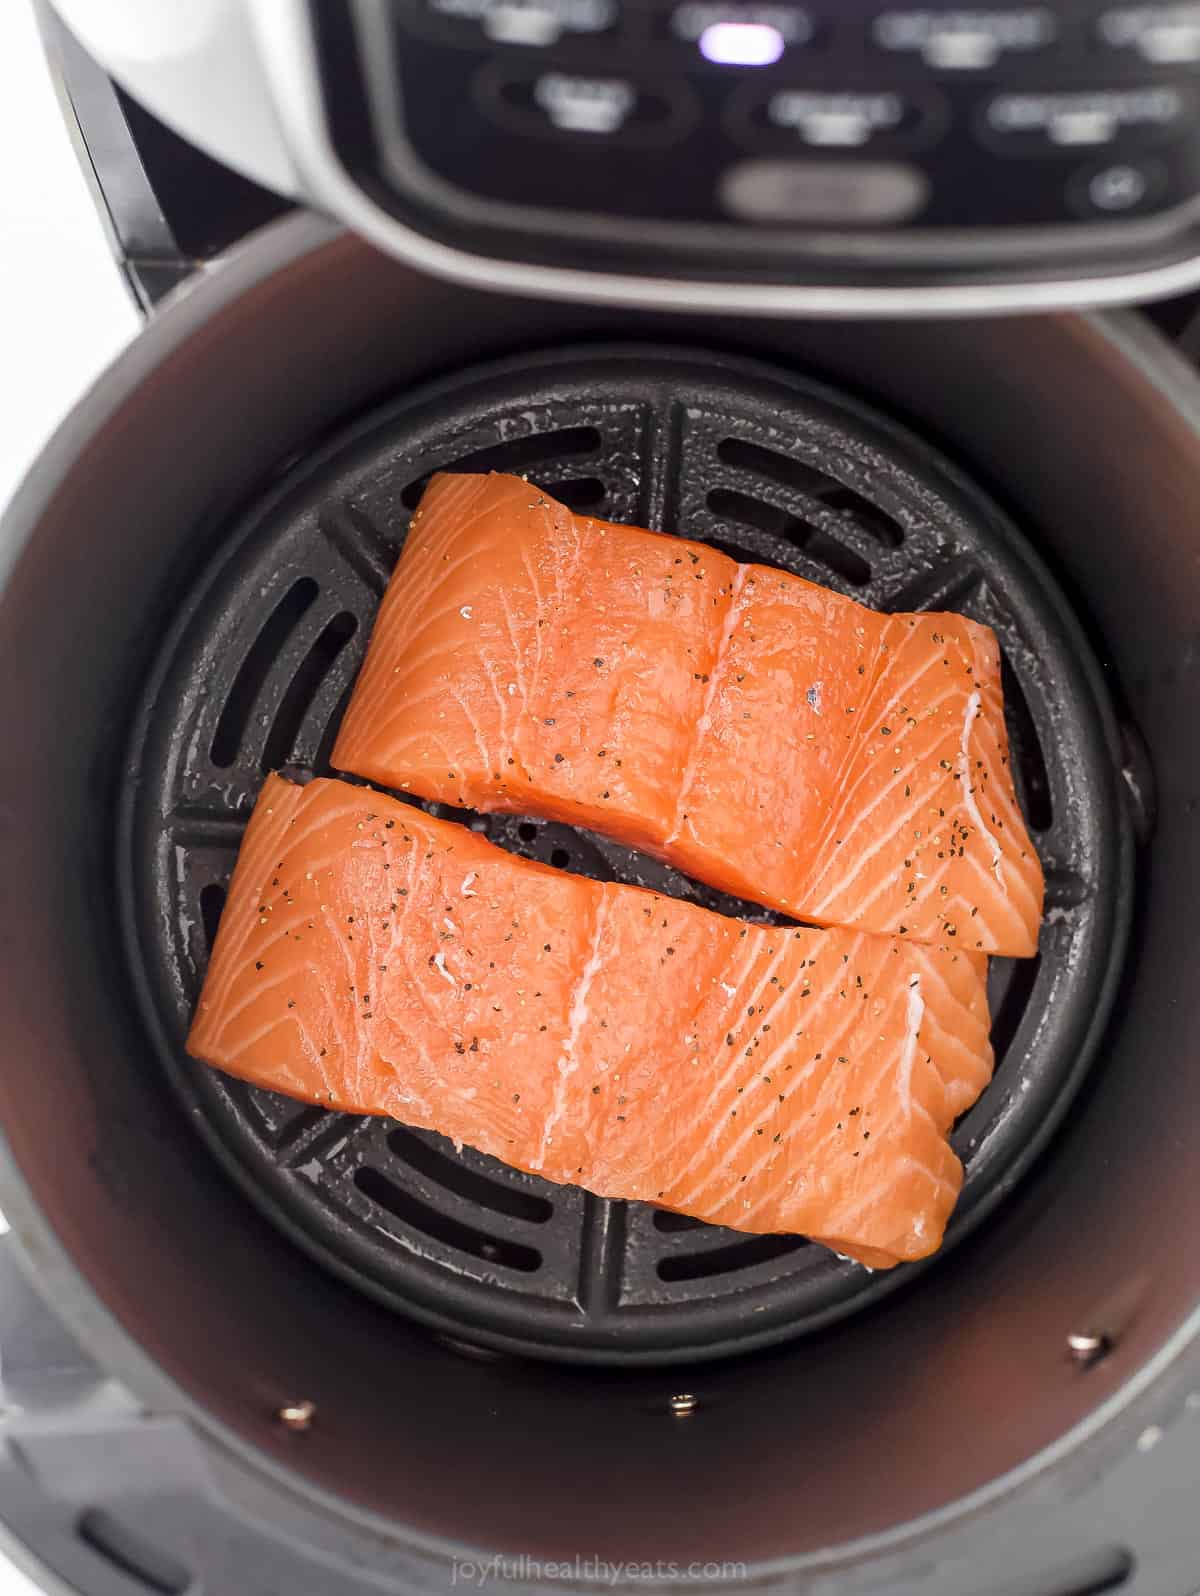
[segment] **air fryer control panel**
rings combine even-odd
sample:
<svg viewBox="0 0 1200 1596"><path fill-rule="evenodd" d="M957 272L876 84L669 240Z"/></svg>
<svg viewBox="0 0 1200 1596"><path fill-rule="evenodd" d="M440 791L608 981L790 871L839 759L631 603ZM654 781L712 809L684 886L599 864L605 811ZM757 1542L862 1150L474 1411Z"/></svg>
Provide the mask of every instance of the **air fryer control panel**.
<svg viewBox="0 0 1200 1596"><path fill-rule="evenodd" d="M1127 271L1200 254L1200 4L1121 0L943 6L858 0L345 0L345 9L315 5L329 123L343 164L396 218L439 240L502 258L596 269L776 280L798 271L834 283L841 272L896 283Z"/></svg>

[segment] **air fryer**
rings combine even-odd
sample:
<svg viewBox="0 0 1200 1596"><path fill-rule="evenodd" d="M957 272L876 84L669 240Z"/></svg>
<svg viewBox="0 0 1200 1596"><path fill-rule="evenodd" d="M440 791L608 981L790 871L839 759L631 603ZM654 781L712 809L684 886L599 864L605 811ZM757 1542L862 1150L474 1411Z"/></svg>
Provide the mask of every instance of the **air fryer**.
<svg viewBox="0 0 1200 1596"><path fill-rule="evenodd" d="M171 298L55 436L7 514L14 557L0 600L1 1205L14 1226L2 1256L0 1514L43 1578L76 1592L392 1592L688 1589L949 1596L1187 1596L1200 1582L1193 1485L1200 1467L1196 1176L1198 805L1200 384L1140 312L938 321L759 320L537 300L446 283L303 211L268 225ZM232 1082L188 1059L181 1046L245 820L266 771L328 771L329 747L413 508L432 469L518 470L579 509L693 535L886 607L957 607L997 628L1020 794L1048 874L1047 917L1037 961L992 964L996 1080L954 1134L968 1180L944 1250L926 1265L876 1275L795 1237L752 1238L551 1185L397 1124L332 1116ZM738 907L610 843L529 817L466 817L504 847L556 866Z"/></svg>

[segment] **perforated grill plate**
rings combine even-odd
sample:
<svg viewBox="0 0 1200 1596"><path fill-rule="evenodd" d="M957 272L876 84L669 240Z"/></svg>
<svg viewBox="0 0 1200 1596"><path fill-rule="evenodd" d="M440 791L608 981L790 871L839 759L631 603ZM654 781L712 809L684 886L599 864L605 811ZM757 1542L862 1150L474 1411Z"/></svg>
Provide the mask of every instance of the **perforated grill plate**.
<svg viewBox="0 0 1200 1596"><path fill-rule="evenodd" d="M703 538L737 558L773 563L886 610L954 608L993 626L1004 650L1010 731L1021 797L1047 872L1047 919L1038 960L992 963L996 1080L954 1136L968 1179L945 1245L959 1242L1019 1173L1061 1115L1085 1065L1082 1041L1110 995L1119 957L1113 912L1131 855L1114 775L1114 742L1081 636L1043 570L992 505L908 435L816 385L744 361L662 350L590 348L472 371L397 401L290 468L230 534L177 616L135 722L119 855L132 971L164 1065L204 1134L264 1210L315 1256L372 1294L471 1345L594 1361L680 1360L721 1354L796 1335L869 1303L910 1270L877 1276L797 1237L752 1237L549 1184L421 1131L319 1111L235 1082L187 1059L182 1046L246 818L266 772L291 765L321 774L383 591L428 474L442 468L519 471L578 510ZM510 851L604 879L650 885L719 909L770 919L619 847L558 825L518 817L466 818Z"/></svg>

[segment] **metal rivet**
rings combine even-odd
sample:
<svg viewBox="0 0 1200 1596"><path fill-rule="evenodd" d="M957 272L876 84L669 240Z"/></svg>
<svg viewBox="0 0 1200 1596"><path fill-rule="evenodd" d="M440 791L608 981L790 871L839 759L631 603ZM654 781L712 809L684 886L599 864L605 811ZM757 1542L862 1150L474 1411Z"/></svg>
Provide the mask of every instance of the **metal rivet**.
<svg viewBox="0 0 1200 1596"><path fill-rule="evenodd" d="M1110 1338L1102 1332L1083 1331L1070 1333L1067 1337L1067 1345L1069 1353L1076 1362L1086 1366L1098 1361L1112 1350L1112 1344Z"/></svg>
<svg viewBox="0 0 1200 1596"><path fill-rule="evenodd" d="M304 1432L311 1428L316 1412L315 1403L306 1399L280 1408L277 1417L286 1428L295 1432Z"/></svg>
<svg viewBox="0 0 1200 1596"><path fill-rule="evenodd" d="M678 1393L672 1395L668 1400L668 1411L673 1415L679 1417L692 1414L698 1408L698 1398L692 1393Z"/></svg>

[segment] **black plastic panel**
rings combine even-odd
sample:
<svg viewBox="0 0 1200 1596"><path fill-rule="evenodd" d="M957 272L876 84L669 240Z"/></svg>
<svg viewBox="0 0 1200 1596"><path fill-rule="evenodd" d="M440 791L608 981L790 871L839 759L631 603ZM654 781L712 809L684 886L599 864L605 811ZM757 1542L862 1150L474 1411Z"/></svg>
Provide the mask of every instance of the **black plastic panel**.
<svg viewBox="0 0 1200 1596"><path fill-rule="evenodd" d="M1191 76L1148 71L1140 80L1074 64L1036 79L937 77L910 60L855 58L836 64L819 52L759 70L707 67L694 48L682 59L631 39L624 52L592 44L588 58L561 48L503 54L487 47L451 49L421 37L402 37L395 50L400 122L378 121L381 150L393 152L391 170L401 182L400 152L406 142L421 168L462 193L517 208L544 207L575 215L588 212L648 220L722 224L746 219L729 200L729 178L756 157L788 163L798 179L814 161L841 175L832 192L805 205L800 187L763 224L819 227L1024 228L1151 215L1190 200L1200 187L1200 130ZM896 216L861 211L860 174L898 167L921 176L924 198Z"/></svg>
<svg viewBox="0 0 1200 1596"><path fill-rule="evenodd" d="M1055 5L955 6L693 4L691 0L596 5L557 0L332 0L313 9L329 133L340 162L376 205L408 228L479 255L587 271L775 283L904 287L1086 277L1166 266L1195 254L1200 196L1200 29L1165 24L1154 9L1072 0ZM776 42L751 66L737 59L747 40L729 27L760 28Z"/></svg>

